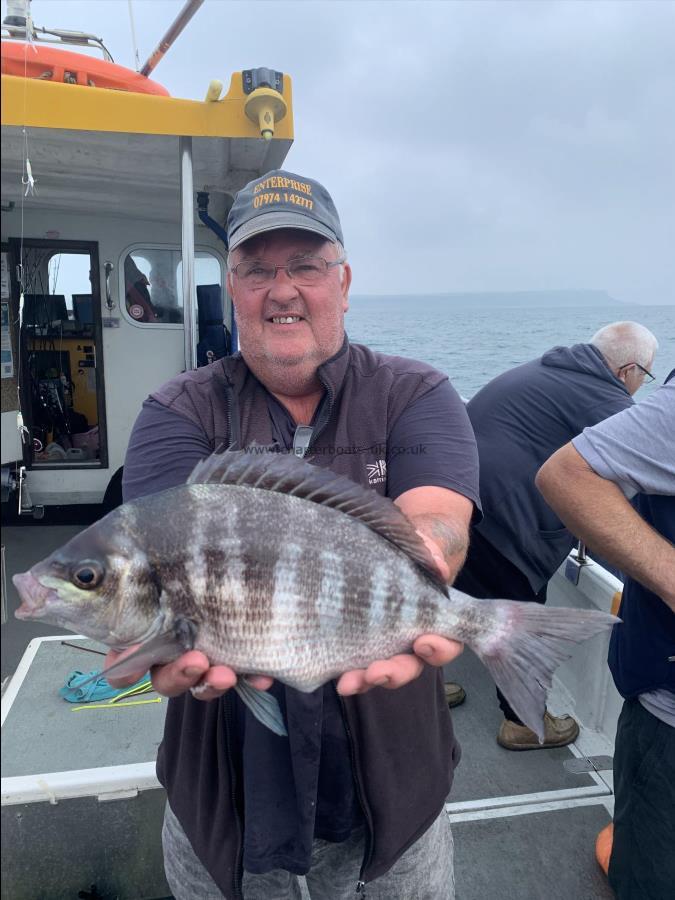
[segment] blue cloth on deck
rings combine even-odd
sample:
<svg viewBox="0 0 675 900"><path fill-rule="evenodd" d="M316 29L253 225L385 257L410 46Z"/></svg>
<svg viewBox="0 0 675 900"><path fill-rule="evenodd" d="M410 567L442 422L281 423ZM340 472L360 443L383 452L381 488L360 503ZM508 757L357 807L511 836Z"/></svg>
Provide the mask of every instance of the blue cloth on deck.
<svg viewBox="0 0 675 900"><path fill-rule="evenodd" d="M123 688L113 688L97 669L87 673L74 670L68 675L65 685L59 691L59 695L68 702L77 703L100 701L110 699L148 682L148 675L146 674L134 684ZM96 675L101 675L95 680L81 687L84 682Z"/></svg>

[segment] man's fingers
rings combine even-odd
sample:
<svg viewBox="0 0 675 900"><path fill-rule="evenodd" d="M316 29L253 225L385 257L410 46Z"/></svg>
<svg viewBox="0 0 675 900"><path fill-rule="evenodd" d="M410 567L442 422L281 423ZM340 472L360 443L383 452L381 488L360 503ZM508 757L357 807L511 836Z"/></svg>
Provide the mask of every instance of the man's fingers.
<svg viewBox="0 0 675 900"><path fill-rule="evenodd" d="M442 666L451 662L459 656L463 650L463 644L456 641L444 638L438 635L423 635L416 639L413 646L415 654L431 665L438 666Z"/></svg>
<svg viewBox="0 0 675 900"><path fill-rule="evenodd" d="M211 666L204 674L189 690L196 699L208 701L218 698L225 692L234 687L237 681L237 674L227 666ZM246 679L252 686L261 690L268 690L275 680L267 676L254 675Z"/></svg>
<svg viewBox="0 0 675 900"><path fill-rule="evenodd" d="M338 680L337 685L337 690L340 695L349 696L361 693L365 685L365 670L350 670L342 675Z"/></svg>
<svg viewBox="0 0 675 900"><path fill-rule="evenodd" d="M189 651L171 663L152 667L151 676L153 687L159 693L167 697L176 697L190 689L197 699L211 701L236 685L237 675L230 667L220 665L210 666L208 659L204 654L198 651ZM134 674L117 679L110 679L110 683L115 687L125 687L138 681L146 672L140 671ZM247 678L251 685L262 690L267 690L273 683L273 679L267 676L255 675ZM110 651L106 658L106 667L111 666L132 653L137 647L132 647L122 652Z"/></svg>
<svg viewBox="0 0 675 900"><path fill-rule="evenodd" d="M423 670L424 664L420 659L411 654L401 654L384 661L377 661L371 664L366 671L365 680L370 685L396 689L419 677Z"/></svg>
<svg viewBox="0 0 675 900"><path fill-rule="evenodd" d="M274 679L268 676L258 675L253 675L249 676L246 676L246 681L252 686L260 690L268 690L274 682Z"/></svg>
<svg viewBox="0 0 675 900"><path fill-rule="evenodd" d="M169 697L177 696L199 683L209 669L209 662L206 656L198 651L189 651L171 663L153 667L151 671L153 687L160 693Z"/></svg>
<svg viewBox="0 0 675 900"><path fill-rule="evenodd" d="M386 660L379 660L372 663L367 669L353 670L344 673L337 682L338 693L347 696L363 693L377 686L396 689L419 677L426 663L436 666L446 665L458 657L463 650L463 644L437 635L423 635L416 640L413 648L416 654L401 654Z"/></svg>
<svg viewBox="0 0 675 900"><path fill-rule="evenodd" d="M422 672L424 664L420 659L411 654L402 654L386 660L379 660L374 662L365 670L352 670L342 675L337 684L338 693L345 696L363 693L375 687L399 688L418 677Z"/></svg>
<svg viewBox="0 0 675 900"><path fill-rule="evenodd" d="M207 701L216 699L228 690L235 686L237 679L236 673L228 667L224 666L214 666L209 668L203 676L195 684L190 687L190 691L195 699Z"/></svg>
<svg viewBox="0 0 675 900"><path fill-rule="evenodd" d="M342 675L337 684L338 692L345 696L359 694L378 686L396 689L420 676L425 662L435 666L444 666L459 656L463 649L463 644L435 635L423 635L414 642L414 654L401 654L386 660L375 661L365 670L353 670ZM175 697L190 689L196 698L203 700L213 700L236 685L237 675L227 666L210 666L207 657L199 651L190 651L168 665L152 667L152 684L157 691L167 697ZM274 681L266 676L256 675L248 678L252 686L266 691ZM140 673L110 682L117 687L127 686L138 680L145 673ZM110 665L128 655L136 648L130 648L120 654L111 651L105 661Z"/></svg>

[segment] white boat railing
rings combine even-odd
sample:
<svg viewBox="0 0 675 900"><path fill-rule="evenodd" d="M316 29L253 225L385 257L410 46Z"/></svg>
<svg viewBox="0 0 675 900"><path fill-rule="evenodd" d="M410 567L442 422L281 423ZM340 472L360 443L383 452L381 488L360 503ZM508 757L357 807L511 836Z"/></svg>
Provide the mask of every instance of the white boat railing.
<svg viewBox="0 0 675 900"><path fill-rule="evenodd" d="M554 688L573 703L575 717L579 719L587 729L603 737L613 746L622 699L616 690L607 663L607 655L610 633L606 632L586 641L576 650L572 659L560 666L554 677ZM623 585L621 581L596 562L590 559L577 570L578 580L576 584L565 575L570 573L569 562L576 563L576 558L572 555L561 566L550 581L547 604L553 606L562 606L601 610L605 612L616 612Z"/></svg>

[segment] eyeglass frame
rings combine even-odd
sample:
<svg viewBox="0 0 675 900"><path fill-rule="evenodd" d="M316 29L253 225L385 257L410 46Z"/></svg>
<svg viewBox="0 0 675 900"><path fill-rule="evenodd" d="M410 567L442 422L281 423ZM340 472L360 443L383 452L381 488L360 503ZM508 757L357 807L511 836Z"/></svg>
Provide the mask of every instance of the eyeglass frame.
<svg viewBox="0 0 675 900"><path fill-rule="evenodd" d="M346 263L346 255L336 260L330 261L321 256L312 254L312 255L298 257L289 261L285 264L278 264L266 263L270 268L274 267L274 273L271 279L258 286L261 288L271 284L275 281L278 271L283 269L290 280L297 283L289 271L289 267L293 264L311 259L321 260L327 266L322 278L328 274L328 270L342 264ZM237 269L244 264L254 262L265 262L262 260L256 260L255 258L250 260L243 260L233 267L228 267L228 271L237 277L243 277L237 274Z"/></svg>
<svg viewBox="0 0 675 900"><path fill-rule="evenodd" d="M649 384L656 381L656 377L648 370L644 367L636 362L629 362L619 367L618 371L620 371L631 366L637 367L648 379L645 383Z"/></svg>

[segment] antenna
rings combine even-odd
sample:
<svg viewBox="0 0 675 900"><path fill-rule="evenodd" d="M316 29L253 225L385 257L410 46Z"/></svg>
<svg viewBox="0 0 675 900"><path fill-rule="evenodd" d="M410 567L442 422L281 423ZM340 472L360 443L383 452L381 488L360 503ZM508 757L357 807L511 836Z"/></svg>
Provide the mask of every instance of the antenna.
<svg viewBox="0 0 675 900"><path fill-rule="evenodd" d="M114 62L113 57L103 43L102 39L94 35L81 32L62 29L50 29L34 26L31 14L31 0L7 0L7 14L2 22L3 32L7 32L12 39L32 43L69 44L78 46L97 47L101 49L104 59L110 62Z"/></svg>
<svg viewBox="0 0 675 900"><path fill-rule="evenodd" d="M31 0L7 0L7 14L2 24L7 31L13 36L23 37L30 42L34 37L34 28L31 15L30 4Z"/></svg>

